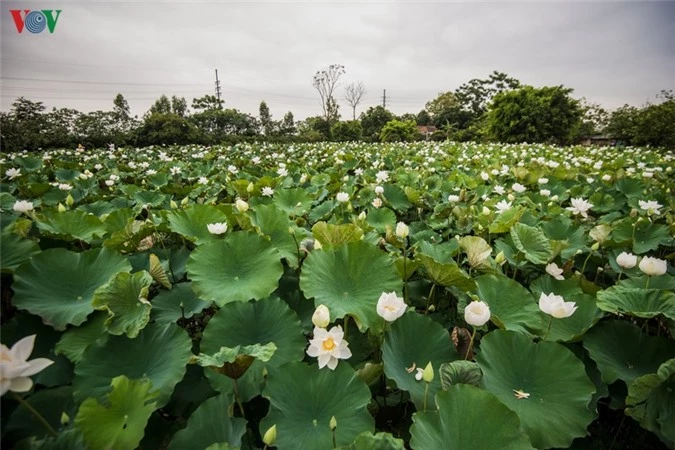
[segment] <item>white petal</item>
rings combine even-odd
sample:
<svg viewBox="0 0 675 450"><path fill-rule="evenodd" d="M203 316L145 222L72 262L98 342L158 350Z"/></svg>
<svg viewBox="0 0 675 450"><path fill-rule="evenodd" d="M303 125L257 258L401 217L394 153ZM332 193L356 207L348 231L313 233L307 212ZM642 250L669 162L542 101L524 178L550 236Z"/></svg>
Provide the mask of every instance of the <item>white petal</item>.
<svg viewBox="0 0 675 450"><path fill-rule="evenodd" d="M319 356L319 347L313 344L311 345L310 345L306 352L310 357L315 357Z"/></svg>
<svg viewBox="0 0 675 450"><path fill-rule="evenodd" d="M322 354L318 356L319 369L320 368L321 369L322 368L328 364L330 364L330 361L333 360L337 361L336 359L331 357L331 355L327 354Z"/></svg>
<svg viewBox="0 0 675 450"><path fill-rule="evenodd" d="M20 378L15 378L11 380L10 390L14 392L26 392L30 390L34 382L28 377L18 377Z"/></svg>
<svg viewBox="0 0 675 450"><path fill-rule="evenodd" d="M55 362L46 358L37 358L27 362L29 363L29 368L25 369L22 374L24 376L30 376L38 373L54 363Z"/></svg>
<svg viewBox="0 0 675 450"><path fill-rule="evenodd" d="M334 369L336 368L338 363L338 359L334 358L330 358L330 359L327 364L328 368L332 370L336 370Z"/></svg>
<svg viewBox="0 0 675 450"><path fill-rule="evenodd" d="M351 357L352 356L352 352L351 351L348 347L347 341L343 341L339 347L339 358L342 359L347 359Z"/></svg>
<svg viewBox="0 0 675 450"><path fill-rule="evenodd" d="M23 338L14 344L11 349L11 353L14 359L21 361L26 361L30 355L33 349L36 335L32 335Z"/></svg>

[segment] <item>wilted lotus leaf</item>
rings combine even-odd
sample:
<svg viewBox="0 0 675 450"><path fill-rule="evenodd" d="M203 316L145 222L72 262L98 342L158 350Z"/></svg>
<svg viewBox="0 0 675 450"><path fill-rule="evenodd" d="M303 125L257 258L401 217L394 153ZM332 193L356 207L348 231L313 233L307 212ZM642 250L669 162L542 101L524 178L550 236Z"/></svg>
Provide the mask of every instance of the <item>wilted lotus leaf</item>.
<svg viewBox="0 0 675 450"><path fill-rule="evenodd" d="M196 360L198 364L204 367L210 367L223 374L231 378L236 379L240 378L249 368L256 358L264 362L269 361L277 350L277 347L274 342L270 342L264 345L258 344L242 346L237 346L233 348L226 347L222 347L214 355L201 354L197 356Z"/></svg>

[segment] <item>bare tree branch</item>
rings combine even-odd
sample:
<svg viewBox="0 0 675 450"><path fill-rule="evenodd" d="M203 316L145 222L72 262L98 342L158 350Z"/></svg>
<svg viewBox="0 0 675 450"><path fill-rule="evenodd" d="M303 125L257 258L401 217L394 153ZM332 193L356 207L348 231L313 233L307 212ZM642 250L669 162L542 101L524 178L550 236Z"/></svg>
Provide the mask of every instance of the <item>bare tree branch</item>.
<svg viewBox="0 0 675 450"><path fill-rule="evenodd" d="M335 101L333 94L335 88L340 78L345 72L344 66L335 64L329 66L327 70L317 71L313 79L313 85L317 90L320 96L324 116L327 122L330 122L331 118L331 112L335 110ZM333 106L331 108L331 102Z"/></svg>
<svg viewBox="0 0 675 450"><path fill-rule="evenodd" d="M355 110L365 92L365 85L361 82L348 84L345 89L345 99L352 108L353 112L353 120L355 120Z"/></svg>

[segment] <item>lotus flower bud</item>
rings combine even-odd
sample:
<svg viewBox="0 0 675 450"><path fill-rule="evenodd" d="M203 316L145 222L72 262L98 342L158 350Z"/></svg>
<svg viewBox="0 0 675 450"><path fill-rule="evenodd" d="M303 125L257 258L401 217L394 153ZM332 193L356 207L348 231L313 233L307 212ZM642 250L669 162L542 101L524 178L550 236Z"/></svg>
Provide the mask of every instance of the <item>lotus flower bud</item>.
<svg viewBox="0 0 675 450"><path fill-rule="evenodd" d="M242 213L247 211L249 208L249 204L245 201L241 199L237 199L235 203L235 206L238 211Z"/></svg>
<svg viewBox="0 0 675 450"><path fill-rule="evenodd" d="M170 201L170 206L172 209L176 209L178 208L178 204L173 200Z"/></svg>
<svg viewBox="0 0 675 450"><path fill-rule="evenodd" d="M182 206L186 206L188 204L189 200L188 196L187 198L186 196L185 198L181 200L181 204Z"/></svg>
<svg viewBox="0 0 675 450"><path fill-rule="evenodd" d="M58 212L60 212L61 213L66 211L67 210L65 206L61 203L59 203L57 207Z"/></svg>
<svg viewBox="0 0 675 450"><path fill-rule="evenodd" d="M332 416L330 420L329 424L331 431L334 431L337 427L337 421L335 417L336 416Z"/></svg>
<svg viewBox="0 0 675 450"><path fill-rule="evenodd" d="M329 310L325 305L321 304L316 309L312 317L312 323L316 326L320 328L326 328L330 322L330 314Z"/></svg>
<svg viewBox="0 0 675 450"><path fill-rule="evenodd" d="M504 264L504 263L506 260L505 256L503 251L501 251L496 255L495 260L495 262L500 265Z"/></svg>
<svg viewBox="0 0 675 450"><path fill-rule="evenodd" d="M430 383L434 380L434 370L432 365L430 361L424 369L423 372L422 378L425 382Z"/></svg>
<svg viewBox="0 0 675 450"><path fill-rule="evenodd" d="M396 234L398 238L404 239L409 236L409 227L403 222L398 222L396 228Z"/></svg>
<svg viewBox="0 0 675 450"><path fill-rule="evenodd" d="M591 247L591 248L593 251L597 251L599 249L600 245L600 243L599 242L595 242Z"/></svg>
<svg viewBox="0 0 675 450"><path fill-rule="evenodd" d="M246 189L248 193L249 193L253 192L254 188L254 184L251 182L250 182L247 187L247 189Z"/></svg>
<svg viewBox="0 0 675 450"><path fill-rule="evenodd" d="M267 430L264 434L263 439L263 443L267 445L268 446L273 446L276 440L277 434L277 428L276 424L275 424Z"/></svg>
<svg viewBox="0 0 675 450"><path fill-rule="evenodd" d="M74 204L74 200L71 194L68 194L67 198L66 199L66 203L68 206L72 206Z"/></svg>

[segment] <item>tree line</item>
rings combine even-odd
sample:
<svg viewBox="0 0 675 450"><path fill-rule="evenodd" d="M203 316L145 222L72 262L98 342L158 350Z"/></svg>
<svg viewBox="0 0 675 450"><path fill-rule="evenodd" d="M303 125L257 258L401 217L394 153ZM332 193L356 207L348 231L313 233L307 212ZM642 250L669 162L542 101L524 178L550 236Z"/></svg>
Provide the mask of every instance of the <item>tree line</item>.
<svg viewBox="0 0 675 450"><path fill-rule="evenodd" d="M128 103L122 94L116 94L110 111L81 112L68 108L54 108L49 112L41 102L20 97L14 102L10 111L0 113L0 143L3 151L31 150L82 145L95 148L111 144L142 146L146 145L197 144L208 145L246 141L295 142L340 141L391 142L427 139L437 140L551 143L564 145L577 142L583 137L602 135L626 145L648 145L675 149L675 98L672 91L661 91L655 103L637 107L626 105L613 111L607 111L599 105L572 97L572 90L563 86L530 87L504 73L495 71L484 79L472 79L452 91L443 92L428 102L421 111L397 116L383 106L371 106L357 117L356 110L365 92L363 83L355 82L343 87L343 98L349 106L352 119L342 120L337 97L344 66L335 64L314 74L313 83L321 103L321 114L298 122L291 111L286 113L276 121L265 101L261 101L257 117L226 106L224 101L212 95L194 98L189 109L186 98L162 95L141 118L132 117Z"/></svg>

